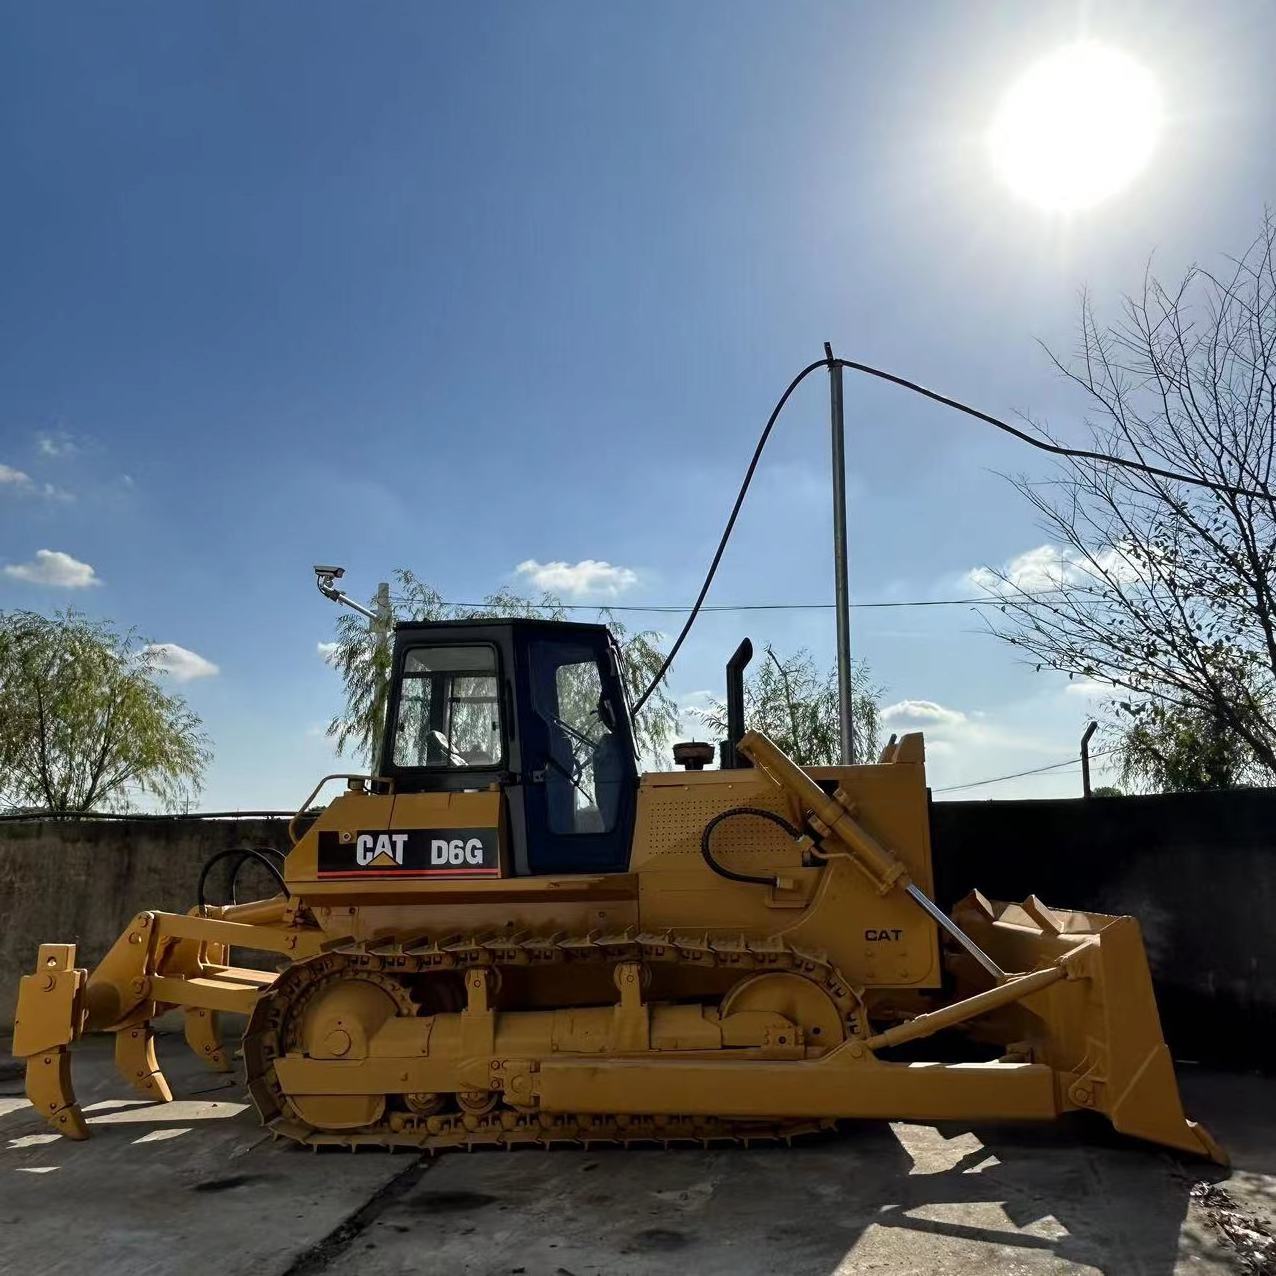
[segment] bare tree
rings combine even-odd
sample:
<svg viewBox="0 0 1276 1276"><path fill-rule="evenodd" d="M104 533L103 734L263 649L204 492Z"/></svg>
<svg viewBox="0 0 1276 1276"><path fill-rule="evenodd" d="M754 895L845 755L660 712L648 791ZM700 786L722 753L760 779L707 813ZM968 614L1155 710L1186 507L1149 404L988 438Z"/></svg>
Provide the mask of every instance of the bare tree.
<svg viewBox="0 0 1276 1276"><path fill-rule="evenodd" d="M1271 482L1276 443L1276 224L1269 214L1249 249L1219 274L1194 265L1176 287L1166 287L1147 272L1140 295L1123 299L1119 320L1104 326L1087 296L1082 303L1079 349L1071 360L1050 354L1058 369L1085 394L1092 447L1257 495L1197 487L1102 463L1069 459L1049 482L1011 481L1039 513L1042 526L1060 547L1056 561L1029 580L1008 571L986 571L985 582L1003 601L991 629L1039 665L1095 680L1114 689L1112 707L1136 726L1145 706L1197 715L1241 743L1248 773L1276 776L1276 505Z"/></svg>

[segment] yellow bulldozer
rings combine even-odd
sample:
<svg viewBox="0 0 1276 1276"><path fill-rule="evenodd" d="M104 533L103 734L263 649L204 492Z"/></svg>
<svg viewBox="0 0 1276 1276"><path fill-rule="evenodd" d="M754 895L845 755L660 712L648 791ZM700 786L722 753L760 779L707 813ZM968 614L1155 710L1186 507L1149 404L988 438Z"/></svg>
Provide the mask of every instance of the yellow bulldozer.
<svg viewBox="0 0 1276 1276"><path fill-rule="evenodd" d="M12 1050L26 1061L26 1094L56 1131L77 1140L90 1133L71 1088L72 1045L87 1032L112 1032L121 1076L154 1102L172 1098L155 1053L153 1020L180 1009L189 1046L215 1069L233 1068L218 1016L247 1016L241 1047L248 1091L265 1126L302 1144L415 1148L786 1139L853 1118L980 1121L1050 1119L1075 1110L1102 1113L1123 1133L1222 1162L1225 1155L1203 1127L1185 1119L1136 920L970 895L948 915L934 903L923 737L894 738L874 765L801 768L761 732L743 730L745 643L727 668L728 739L674 746L677 769L640 774L618 649L605 625L519 620L397 624L378 774L338 777L347 787L315 816L295 819L286 856L262 849L220 853L258 859L279 881L275 897L218 906L201 901L187 914L141 911L92 973L77 966L74 944L46 943L21 987ZM232 964L234 950L264 953L273 970Z"/></svg>

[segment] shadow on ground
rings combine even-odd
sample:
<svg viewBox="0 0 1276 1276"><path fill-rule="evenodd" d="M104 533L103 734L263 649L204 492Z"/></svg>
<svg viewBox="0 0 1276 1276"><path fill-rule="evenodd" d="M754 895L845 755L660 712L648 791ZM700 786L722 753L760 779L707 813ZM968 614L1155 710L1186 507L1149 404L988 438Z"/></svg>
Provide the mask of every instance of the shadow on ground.
<svg viewBox="0 0 1276 1276"><path fill-rule="evenodd" d="M219 1273L507 1274L511 1276L650 1276L675 1270L709 1276L994 1272L1139 1274L1240 1272L1244 1269L1188 1195L1193 1184L1223 1172L1117 1136L1098 1119L1035 1127L855 1123L833 1136L788 1147L685 1149L565 1149L424 1156L373 1151L310 1153L264 1137L235 1080L200 1072L172 1040L162 1053L180 1101L159 1107L134 1100L114 1077L105 1048L77 1050L78 1078L96 1138L79 1146L49 1132L20 1097L20 1078L12 1068L0 1072L0 1270L70 1274L191 1271L213 1254ZM1184 1078L1189 1104L1231 1146L1238 1165L1227 1189L1261 1212L1275 1201L1272 1081L1203 1074Z"/></svg>
<svg viewBox="0 0 1276 1276"><path fill-rule="evenodd" d="M1215 1265L1209 1244L1182 1246L1192 1177L1170 1156L1129 1145L1090 1147L1070 1133L873 1124L854 1125L837 1137L794 1147L672 1152L618 1149L475 1155L441 1161L315 1267L300 1270L409 1272L421 1253L430 1253L434 1271L546 1274L657 1273L677 1268L703 1274L755 1272L818 1273L850 1272L1083 1271L1168 1275L1192 1253L1194 1271L1232 1270L1224 1260Z"/></svg>

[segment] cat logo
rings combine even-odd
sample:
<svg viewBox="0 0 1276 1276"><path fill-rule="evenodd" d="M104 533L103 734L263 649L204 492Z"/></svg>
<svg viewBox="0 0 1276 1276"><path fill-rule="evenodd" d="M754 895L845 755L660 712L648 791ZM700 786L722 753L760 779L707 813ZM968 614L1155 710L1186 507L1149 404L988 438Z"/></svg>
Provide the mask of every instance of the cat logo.
<svg viewBox="0 0 1276 1276"><path fill-rule="evenodd" d="M359 835L356 841L355 855L357 864L362 867L402 867L404 860L404 848L409 836L405 833L383 833L376 835L365 833Z"/></svg>
<svg viewBox="0 0 1276 1276"><path fill-rule="evenodd" d="M319 877L422 878L493 877L501 876L500 841L498 828L485 827L384 830L321 830L318 835L317 873Z"/></svg>

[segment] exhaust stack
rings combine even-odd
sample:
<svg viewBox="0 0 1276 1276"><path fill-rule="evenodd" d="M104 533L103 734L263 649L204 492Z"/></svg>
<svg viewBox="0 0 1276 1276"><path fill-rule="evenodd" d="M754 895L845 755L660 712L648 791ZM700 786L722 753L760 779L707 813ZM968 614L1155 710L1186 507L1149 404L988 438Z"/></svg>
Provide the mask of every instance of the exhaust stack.
<svg viewBox="0 0 1276 1276"><path fill-rule="evenodd" d="M727 663L726 672L727 737L720 745L720 769L737 769L752 766L751 762L738 751L738 745L745 732L744 711L744 671L754 655L751 641L746 637L741 642Z"/></svg>

